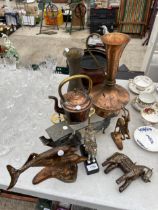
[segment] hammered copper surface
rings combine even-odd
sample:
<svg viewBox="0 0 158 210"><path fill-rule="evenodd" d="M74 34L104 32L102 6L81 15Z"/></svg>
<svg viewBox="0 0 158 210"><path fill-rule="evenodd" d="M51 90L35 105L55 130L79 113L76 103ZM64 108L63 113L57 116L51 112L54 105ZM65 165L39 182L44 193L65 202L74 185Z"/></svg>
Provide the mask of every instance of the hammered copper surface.
<svg viewBox="0 0 158 210"><path fill-rule="evenodd" d="M106 84L101 84L94 87L91 94L92 98L92 102L93 106L95 109L96 114L104 118L105 118L112 115L117 115L123 106L125 106L129 101L129 94L127 90L121 86L116 84L113 86L106 86Z"/></svg>
<svg viewBox="0 0 158 210"><path fill-rule="evenodd" d="M70 124L74 124L86 121L88 118L89 113L92 103L91 99L89 96L89 94L92 88L92 80L88 77L89 76L77 74L79 75L74 75L70 77L66 78L59 84L58 91L59 95L61 100L60 101L62 108L58 106L58 100L57 98L53 96L49 96L49 98L54 100L55 101L55 105L54 108L56 112L60 114L64 114L64 117L66 121ZM68 82L73 80L80 79L82 78L87 80L89 85L88 86L87 91L86 89L82 90L78 89L74 89L73 91L69 91L63 95L62 90L63 85Z"/></svg>
<svg viewBox="0 0 158 210"><path fill-rule="evenodd" d="M106 47L107 59L108 63L107 64L107 77L106 77L108 81L113 84L114 82L115 84L115 80L119 65L119 61L125 47L129 41L130 39L128 35L120 33L110 33L101 37L102 41Z"/></svg>
<svg viewBox="0 0 158 210"><path fill-rule="evenodd" d="M79 106L81 111L83 109L84 109L89 105L91 101L88 95L83 93L83 91L75 90L73 91L69 91L68 93L64 94L65 103L63 104L64 106L64 108L71 110L76 110L76 107Z"/></svg>
<svg viewBox="0 0 158 210"><path fill-rule="evenodd" d="M94 87L91 93L92 99L92 103L96 111L96 114L100 116L105 118L112 115L117 115L123 106L125 106L129 101L129 94L127 90L121 86L116 84L115 80L119 65L119 61L123 51L126 45L129 41L130 40L129 36L121 33L112 33L102 36L102 40L105 46L107 54L107 75L104 84L100 84Z"/></svg>

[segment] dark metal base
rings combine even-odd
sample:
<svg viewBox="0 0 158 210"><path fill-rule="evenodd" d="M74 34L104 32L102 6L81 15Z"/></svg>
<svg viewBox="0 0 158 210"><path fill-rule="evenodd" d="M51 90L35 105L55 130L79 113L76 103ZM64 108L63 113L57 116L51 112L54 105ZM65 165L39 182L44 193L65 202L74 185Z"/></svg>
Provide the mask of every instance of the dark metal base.
<svg viewBox="0 0 158 210"><path fill-rule="evenodd" d="M50 138L46 138L43 136L39 137L43 144L47 146L53 147L67 145L74 147L81 145L81 133L78 131L77 131L74 133L73 129L65 122L61 122L59 123L54 125L46 129L46 131L48 135Z"/></svg>
<svg viewBox="0 0 158 210"><path fill-rule="evenodd" d="M99 172L99 166L96 159L95 158L95 162L87 163L89 162L85 161L84 164L86 171L87 175L89 175ZM88 157L88 154L85 150L85 148L83 144L80 146L80 148L81 154L86 157Z"/></svg>
<svg viewBox="0 0 158 210"><path fill-rule="evenodd" d="M81 144L81 136L80 132L77 131L75 134L72 134L64 136L63 137L59 139L54 142L53 139L49 138L49 139L43 136L39 137L39 138L42 142L43 144L47 146L54 147L68 145L74 147L76 147Z"/></svg>

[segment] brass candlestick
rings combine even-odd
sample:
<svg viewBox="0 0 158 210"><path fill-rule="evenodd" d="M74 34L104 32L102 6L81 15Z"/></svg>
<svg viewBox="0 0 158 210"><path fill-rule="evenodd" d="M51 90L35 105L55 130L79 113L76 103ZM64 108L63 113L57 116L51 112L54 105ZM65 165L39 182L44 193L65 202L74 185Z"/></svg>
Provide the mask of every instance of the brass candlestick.
<svg viewBox="0 0 158 210"><path fill-rule="evenodd" d="M123 106L125 106L129 101L129 94L127 90L121 86L116 84L116 80L115 80L119 65L119 61L123 51L128 42L129 42L130 38L128 35L120 33L110 33L101 37L102 40L105 46L107 54L107 62L108 60L107 69L107 74L105 82L94 87L91 93L92 101L93 106L95 109L96 114L104 118L105 118L112 115L117 115Z"/></svg>

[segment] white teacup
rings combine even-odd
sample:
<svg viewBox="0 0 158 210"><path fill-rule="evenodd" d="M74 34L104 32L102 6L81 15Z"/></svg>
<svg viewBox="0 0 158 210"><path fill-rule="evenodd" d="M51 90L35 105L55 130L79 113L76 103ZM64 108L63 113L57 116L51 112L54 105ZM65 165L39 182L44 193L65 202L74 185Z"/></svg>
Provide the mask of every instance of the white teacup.
<svg viewBox="0 0 158 210"><path fill-rule="evenodd" d="M138 90L143 91L147 88L152 85L153 82L149 77L141 75L142 76L136 76L133 80L133 82Z"/></svg>
<svg viewBox="0 0 158 210"><path fill-rule="evenodd" d="M142 93L138 96L137 100L137 104L138 103L140 107L145 108L145 107L153 105L155 101L155 97L151 94L149 93Z"/></svg>

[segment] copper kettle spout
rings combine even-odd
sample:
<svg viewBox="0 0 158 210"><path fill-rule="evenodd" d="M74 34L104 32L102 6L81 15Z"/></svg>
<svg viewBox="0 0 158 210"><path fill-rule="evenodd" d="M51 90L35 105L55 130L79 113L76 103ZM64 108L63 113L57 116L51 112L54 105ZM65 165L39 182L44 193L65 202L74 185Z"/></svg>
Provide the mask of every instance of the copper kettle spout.
<svg viewBox="0 0 158 210"><path fill-rule="evenodd" d="M53 96L48 96L49 99L53 99L55 102L54 106L54 110L59 114L64 114L64 109L58 106L58 101L57 97Z"/></svg>

